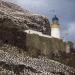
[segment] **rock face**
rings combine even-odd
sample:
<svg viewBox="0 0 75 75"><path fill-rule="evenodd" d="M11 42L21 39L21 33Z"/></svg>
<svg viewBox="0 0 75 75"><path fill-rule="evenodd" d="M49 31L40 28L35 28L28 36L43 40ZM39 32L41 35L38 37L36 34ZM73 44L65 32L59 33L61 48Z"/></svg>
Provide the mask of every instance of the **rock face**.
<svg viewBox="0 0 75 75"><path fill-rule="evenodd" d="M19 48L11 45L9 44L4 44L1 40L0 42L0 75L7 75L5 74L10 75L75 75L75 69L72 67L67 66L58 62L47 58L43 56L44 57L40 56L37 58L29 57L26 52Z"/></svg>
<svg viewBox="0 0 75 75"><path fill-rule="evenodd" d="M47 18L47 17L36 14L33 13L27 10L22 9L21 7L15 4L9 2L5 2L2 0L0 0L0 40L1 40L5 43L9 43L13 45L20 47L18 48L22 48L26 50L27 50L26 47L26 37L29 38L25 35L27 34L23 31L27 29L32 29L43 33L46 34L50 35L50 29L49 25L50 27L49 22Z"/></svg>
<svg viewBox="0 0 75 75"><path fill-rule="evenodd" d="M36 14L34 14L31 12L27 10L22 9L21 7L14 4L13 3L5 2L1 0L0 1L0 75L75 75L75 69L71 67L65 65L55 61L47 58L43 56L43 57L41 56L37 58L35 58L29 57L28 52L29 51L25 51L25 49L30 51L34 55L39 54L40 50L45 51L40 53L45 53L46 56L52 48L52 52L54 48L55 49L58 50L59 46L63 44L60 43L60 41L57 43L54 42L58 40L56 39L54 40L46 38L39 37L38 35L29 35L28 33L28 35L24 32L23 31L27 29L32 29L34 30L43 32L45 34L50 34L50 31L49 22L47 18L47 17ZM56 44L52 46L51 46L53 42L53 44ZM26 46L28 47L25 47Z"/></svg>
<svg viewBox="0 0 75 75"><path fill-rule="evenodd" d="M46 34L50 34L50 31L49 22L47 18L47 17L36 14L34 14L27 10L22 9L21 7L16 5L16 4L11 3L2 1L3 0L0 0L0 28L1 26L10 27L15 27L22 30L28 29L32 29L35 30L40 31Z"/></svg>
<svg viewBox="0 0 75 75"><path fill-rule="evenodd" d="M23 31L27 29L32 29L40 32L40 31L45 34L50 34L50 27L49 22L47 18L47 17L36 14L34 14L30 12L27 10L22 9L21 7L14 4L13 3L5 2L1 0L0 1L0 40L1 40L5 43L9 43L13 45L18 46L20 48L22 48L28 51L30 55L31 53L31 56L33 52L33 56L40 54L46 55L50 55L50 51L52 51L56 49L57 50L61 50L62 49L58 47L63 47L60 45L62 45L61 43L62 41L56 39L54 40L41 37L40 37L36 35L29 35L29 36ZM57 41L56 43L55 45L55 41ZM55 47L57 46L57 48Z"/></svg>
<svg viewBox="0 0 75 75"><path fill-rule="evenodd" d="M18 54L14 54L14 49L18 49L17 48L12 46L12 47L9 45L4 45L7 46L7 51L4 51L0 50L0 75L7 75L5 74L10 75L75 75L75 69L73 68L60 63L53 60L48 59L44 57L34 58L26 56L24 57L23 55L21 58L21 55L17 53ZM13 52L11 53L10 54L11 48Z"/></svg>

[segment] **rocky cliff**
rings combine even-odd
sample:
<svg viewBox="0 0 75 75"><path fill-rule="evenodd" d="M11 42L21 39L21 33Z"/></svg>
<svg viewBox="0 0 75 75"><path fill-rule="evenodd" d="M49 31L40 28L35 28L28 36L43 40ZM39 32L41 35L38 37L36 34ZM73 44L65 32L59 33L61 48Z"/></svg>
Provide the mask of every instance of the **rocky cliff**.
<svg viewBox="0 0 75 75"><path fill-rule="evenodd" d="M10 75L75 75L75 69L71 67L65 65L53 60L49 59L45 57L41 57L41 56L37 58L34 58L30 57L23 53L18 53L18 51L16 53L16 50L19 50L18 48L13 46L4 44L1 48L0 46L0 49L3 49L1 50L0 51L0 75L7 75L5 74ZM7 50L4 50L5 49Z"/></svg>
<svg viewBox="0 0 75 75"><path fill-rule="evenodd" d="M41 37L35 34L31 35L27 34L24 32L23 31L27 29L31 29L43 32L45 34L50 34L50 31L49 22L47 18L47 17L36 14L33 13L27 10L22 9L21 7L12 3L1 1L3 0L0 0L0 75L75 75L75 69L66 65L60 63L56 61L50 59L44 56L51 56L52 53L49 52L55 50L54 53L55 51L54 55L55 54L59 53L57 52L58 48L60 50L65 50L62 48L64 48L62 44L65 44L61 42L63 41L62 40L45 38L46 37ZM29 57L31 56L38 56L37 58ZM57 55L54 57L53 55L52 58L53 58L57 57L58 59L58 56ZM60 58L60 55L58 54L59 56ZM64 54L63 55L64 57ZM64 61L64 58L63 59ZM72 59L71 60L72 62Z"/></svg>
<svg viewBox="0 0 75 75"><path fill-rule="evenodd" d="M5 2L1 0L0 1L0 26L15 27L19 29L23 29L21 30L25 29L23 30L27 29L31 29L35 30L40 31L46 34L51 34L49 33L50 31L49 32L50 28L49 25L50 27L49 22L47 18L47 17L36 14L33 13L27 10L23 9L19 6L15 4L9 2Z"/></svg>

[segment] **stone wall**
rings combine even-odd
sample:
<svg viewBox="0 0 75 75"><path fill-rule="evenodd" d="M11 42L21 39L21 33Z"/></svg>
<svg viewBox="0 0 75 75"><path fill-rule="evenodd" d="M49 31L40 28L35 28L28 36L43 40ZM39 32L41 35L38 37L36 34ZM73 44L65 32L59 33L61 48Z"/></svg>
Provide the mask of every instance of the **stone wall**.
<svg viewBox="0 0 75 75"><path fill-rule="evenodd" d="M48 38L44 37L34 34L27 34L26 37L26 47L28 51L29 51L32 56L36 56L35 55L37 56L38 54L41 55L49 56L52 54L50 53L58 54L59 50L60 51L64 52L65 50L65 44L67 43L65 43L61 40L54 38Z"/></svg>
<svg viewBox="0 0 75 75"><path fill-rule="evenodd" d="M65 43L61 40L54 38L49 38L41 36L34 34L26 34L25 32L21 31L17 28L11 27L0 26L0 40L1 40L5 43L13 45L25 50L30 54L28 55L35 56L41 55L50 56L52 52L53 53L56 55L57 55L59 51L64 51L65 49Z"/></svg>

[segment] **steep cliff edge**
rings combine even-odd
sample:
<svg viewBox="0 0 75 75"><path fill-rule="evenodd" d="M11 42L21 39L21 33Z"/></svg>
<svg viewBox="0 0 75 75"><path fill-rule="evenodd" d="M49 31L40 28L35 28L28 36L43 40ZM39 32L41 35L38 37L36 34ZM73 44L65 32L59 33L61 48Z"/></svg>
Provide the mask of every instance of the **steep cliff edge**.
<svg viewBox="0 0 75 75"><path fill-rule="evenodd" d="M49 22L47 18L47 17L36 14L34 14L31 12L27 10L23 9L19 6L15 4L9 2L5 2L1 0L0 1L0 26L1 26L5 25L3 26L14 27L15 25L16 28L24 30L22 29L26 30L24 29L31 29L43 32L47 34L51 34L49 33L50 27L49 26Z"/></svg>

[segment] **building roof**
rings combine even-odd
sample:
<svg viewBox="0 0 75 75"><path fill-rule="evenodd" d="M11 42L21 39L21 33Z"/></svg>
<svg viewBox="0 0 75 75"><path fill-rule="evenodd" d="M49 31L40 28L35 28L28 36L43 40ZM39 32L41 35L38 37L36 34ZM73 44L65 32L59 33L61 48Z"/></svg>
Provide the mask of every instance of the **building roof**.
<svg viewBox="0 0 75 75"><path fill-rule="evenodd" d="M58 17L55 15L52 19L52 21L59 21Z"/></svg>

